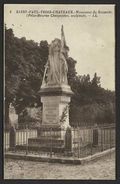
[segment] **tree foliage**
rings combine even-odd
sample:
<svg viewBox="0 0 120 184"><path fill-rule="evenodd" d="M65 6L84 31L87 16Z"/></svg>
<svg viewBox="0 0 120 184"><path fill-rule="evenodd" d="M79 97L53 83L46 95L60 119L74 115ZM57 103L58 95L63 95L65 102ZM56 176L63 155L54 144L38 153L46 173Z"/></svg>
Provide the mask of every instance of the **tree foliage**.
<svg viewBox="0 0 120 184"><path fill-rule="evenodd" d="M41 41L39 45L33 41L31 40L27 40L23 38L20 39L14 36L12 29L5 29L5 82L5 106L6 110L5 111L6 123L9 122L9 117L8 119L9 113L8 109L10 103L13 103L15 107L18 114L26 107L29 106L34 106L35 102L39 107L40 103L40 99L39 92L44 70L44 66L47 60L48 54L48 45L47 41Z"/></svg>
<svg viewBox="0 0 120 184"><path fill-rule="evenodd" d="M71 101L70 108L70 117L71 125L76 124L74 123L82 125L87 124L102 123L114 123L115 121L115 107L114 109L115 103L115 96L114 92L110 91L111 90L106 90L100 86L100 76L99 78L95 72L93 79L92 78L91 80L89 75L77 76L74 82L73 81L74 86L73 88L74 94Z"/></svg>

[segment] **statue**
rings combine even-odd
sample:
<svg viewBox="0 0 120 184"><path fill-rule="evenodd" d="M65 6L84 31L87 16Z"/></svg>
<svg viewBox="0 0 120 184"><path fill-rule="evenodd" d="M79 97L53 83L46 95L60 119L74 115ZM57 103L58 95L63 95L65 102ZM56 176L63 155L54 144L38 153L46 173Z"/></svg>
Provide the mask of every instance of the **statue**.
<svg viewBox="0 0 120 184"><path fill-rule="evenodd" d="M45 70L44 74L43 79L42 85L47 86L52 86L64 84L68 84L67 78L68 68L66 58L67 60L68 54L68 50L69 50L67 46L66 47L66 43L63 29L63 25L62 24L61 33L61 40L57 38L51 42L53 43L50 44L49 51L48 62L46 63Z"/></svg>

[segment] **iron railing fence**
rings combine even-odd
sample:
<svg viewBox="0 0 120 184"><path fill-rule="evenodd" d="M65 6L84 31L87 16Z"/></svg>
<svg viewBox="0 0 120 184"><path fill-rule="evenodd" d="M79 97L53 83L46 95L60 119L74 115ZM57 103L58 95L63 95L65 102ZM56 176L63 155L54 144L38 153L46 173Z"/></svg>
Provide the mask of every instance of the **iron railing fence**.
<svg viewBox="0 0 120 184"><path fill-rule="evenodd" d="M14 130L11 134L11 130L7 131L9 130L6 131L5 129L4 134L4 149L5 151L9 150L11 146L10 143L10 142L14 142L15 141L15 145L15 146L20 145L26 145L28 143L28 139L33 137L37 137L37 128L33 128L28 126L29 125L25 125L23 126L21 127L23 128L16 128L15 131L15 140L14 139ZM13 141L12 139L13 136Z"/></svg>
<svg viewBox="0 0 120 184"><path fill-rule="evenodd" d="M103 150L111 149L115 147L115 124L109 124L111 125L81 126L83 127L77 126L71 127L70 131L66 131L66 129L65 128L55 127L42 127L44 126L34 128L30 126L26 125L23 125L21 129L13 129L4 132L4 154L8 151L15 152L21 152L25 154L29 154L30 153L32 154L49 155L50 157L55 156L69 156L76 157L80 158L95 154L95 153L105 151Z"/></svg>

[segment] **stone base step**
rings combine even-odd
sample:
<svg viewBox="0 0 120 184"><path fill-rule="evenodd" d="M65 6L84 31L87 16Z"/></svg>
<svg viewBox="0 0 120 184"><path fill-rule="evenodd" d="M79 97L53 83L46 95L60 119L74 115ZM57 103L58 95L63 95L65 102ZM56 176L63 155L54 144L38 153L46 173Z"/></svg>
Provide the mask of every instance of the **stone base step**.
<svg viewBox="0 0 120 184"><path fill-rule="evenodd" d="M51 147L51 145L45 146L47 145L38 145L40 146L36 145L38 146L34 145L27 145L29 146L25 145L16 145L15 150L17 151L22 150L26 151L24 150L33 151L42 151L49 152L62 153L66 150L64 149L66 148L57 146L55 147Z"/></svg>
<svg viewBox="0 0 120 184"><path fill-rule="evenodd" d="M56 138L46 137L40 137L36 138L29 138L28 141L28 145L39 145L37 146L42 145L48 145L46 146L50 145L59 146L63 146L64 144L64 140L58 138L54 139Z"/></svg>
<svg viewBox="0 0 120 184"><path fill-rule="evenodd" d="M42 126L38 128L37 133L38 133L38 137L45 136L46 137L50 136L49 137L59 138L64 137L63 135L65 134L66 130L66 129L61 127L57 125L56 126L54 125L55 126L51 125L42 125Z"/></svg>

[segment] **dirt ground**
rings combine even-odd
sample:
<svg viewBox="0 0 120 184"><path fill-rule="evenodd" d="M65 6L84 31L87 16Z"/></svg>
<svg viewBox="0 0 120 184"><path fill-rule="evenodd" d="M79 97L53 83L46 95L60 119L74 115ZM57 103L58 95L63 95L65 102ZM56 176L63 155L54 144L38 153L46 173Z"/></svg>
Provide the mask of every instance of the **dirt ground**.
<svg viewBox="0 0 120 184"><path fill-rule="evenodd" d="M18 160L6 159L4 162L4 179L78 179L93 180L95 179L100 180L104 179L105 180L114 180L115 178L115 155L114 153L110 156L105 157L107 158L101 158L100 160L92 162L87 163L83 165L74 165L60 164L54 163L38 162L28 161Z"/></svg>

